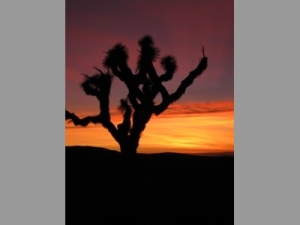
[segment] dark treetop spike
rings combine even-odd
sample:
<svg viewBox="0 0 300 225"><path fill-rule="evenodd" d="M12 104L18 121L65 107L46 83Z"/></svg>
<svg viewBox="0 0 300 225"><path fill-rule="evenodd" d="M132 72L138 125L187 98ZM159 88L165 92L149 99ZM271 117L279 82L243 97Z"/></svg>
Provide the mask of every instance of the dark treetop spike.
<svg viewBox="0 0 300 225"><path fill-rule="evenodd" d="M139 74L143 76L146 72L148 70L149 64L150 64L156 60L159 56L160 52L160 49L154 45L153 37L146 35L139 41L139 44L141 48L139 52L140 52L138 59L137 66L137 70L135 71L139 71Z"/></svg>
<svg viewBox="0 0 300 225"><path fill-rule="evenodd" d="M138 42L139 46L142 47L153 46L155 42L154 41L153 37L149 35L146 35L142 37Z"/></svg>
<svg viewBox="0 0 300 225"><path fill-rule="evenodd" d="M117 43L116 45L107 52L106 51L106 56L103 61L103 66L107 68L109 68L115 65L119 65L122 64L127 63L129 57L128 54L128 50L126 46L121 43Z"/></svg>
<svg viewBox="0 0 300 225"><path fill-rule="evenodd" d="M84 80L81 84L81 87L87 95L98 96L100 95L100 90L102 94L109 94L113 76L107 73L103 73L101 74L96 74L92 76L90 76L83 74L84 76Z"/></svg>
<svg viewBox="0 0 300 225"><path fill-rule="evenodd" d="M177 64L176 59L174 56L168 55L170 56L166 56L162 58L160 63L164 70L167 71L172 72L176 72L177 68Z"/></svg>
<svg viewBox="0 0 300 225"><path fill-rule="evenodd" d="M162 58L160 63L163 68L166 72L167 73L162 74L159 79L160 79L161 82L165 82L170 80L174 77L173 76L177 69L177 65L176 58L173 56L169 55Z"/></svg>

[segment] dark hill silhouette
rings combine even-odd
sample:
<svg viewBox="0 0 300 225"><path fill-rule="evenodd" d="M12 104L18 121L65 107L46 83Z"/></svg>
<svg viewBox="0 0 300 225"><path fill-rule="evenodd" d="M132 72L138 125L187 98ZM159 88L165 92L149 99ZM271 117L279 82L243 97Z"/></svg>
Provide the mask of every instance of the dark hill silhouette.
<svg viewBox="0 0 300 225"><path fill-rule="evenodd" d="M127 173L120 153L102 148L74 146L76 147L66 147L66 224L145 224L233 224L234 196L234 156L219 157L200 156L172 153L150 154L137 154L135 170L131 173Z"/></svg>

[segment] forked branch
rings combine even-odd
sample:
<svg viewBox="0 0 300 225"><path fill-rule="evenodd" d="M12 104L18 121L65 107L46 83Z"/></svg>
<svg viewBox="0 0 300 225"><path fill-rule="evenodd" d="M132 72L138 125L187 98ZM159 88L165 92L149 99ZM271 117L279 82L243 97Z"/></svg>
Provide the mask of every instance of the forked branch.
<svg viewBox="0 0 300 225"><path fill-rule="evenodd" d="M66 120L68 120L74 124L76 126L82 126L84 127L91 123L96 124L102 124L102 126L106 128L111 134L115 140L119 142L119 136L118 131L111 121L109 121L104 118L100 115L94 116L88 116L83 118L79 118L78 116L73 113L68 112L70 111L65 110L66 114Z"/></svg>
<svg viewBox="0 0 300 225"><path fill-rule="evenodd" d="M157 115L161 114L163 111L167 109L170 104L178 100L185 92L188 87L192 84L196 77L200 76L207 67L207 58L204 53L204 46L202 49L203 57L196 68L192 71L189 74L181 83L177 89L173 94L169 95L168 95L166 90L164 89L160 89L164 91L164 95L162 92L163 101L160 104L155 106L154 109L154 114Z"/></svg>

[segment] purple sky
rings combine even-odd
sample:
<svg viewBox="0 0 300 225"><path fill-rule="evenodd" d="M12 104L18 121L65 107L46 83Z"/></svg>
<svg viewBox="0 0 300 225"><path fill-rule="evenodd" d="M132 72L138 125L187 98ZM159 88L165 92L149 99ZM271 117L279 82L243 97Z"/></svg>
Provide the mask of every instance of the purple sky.
<svg viewBox="0 0 300 225"><path fill-rule="evenodd" d="M173 55L177 58L178 69L172 81L164 83L170 93L174 92L180 83L197 64L202 56L202 44L205 48L205 53L208 58L208 68L187 90L185 95L176 103L226 101L233 101L234 95L234 1L217 0L211 1L174 0L170 1L157 1L153 0L133 1L129 0L125 1L116 0L112 1L102 1L92 0L86 1L66 0L66 108L70 111L80 114L93 113L98 113L98 105L97 100L90 96L86 96L79 86L83 78L80 74L85 73L92 75L96 72L92 66L102 67L102 61L107 50L114 46L117 42L121 42L129 48L129 66L135 71L138 52L138 41L144 34L151 34L161 51L160 56ZM125 97L127 91L125 85L115 77L111 92L111 104L114 108L118 103L119 99ZM163 72L157 62L155 66L159 74Z"/></svg>

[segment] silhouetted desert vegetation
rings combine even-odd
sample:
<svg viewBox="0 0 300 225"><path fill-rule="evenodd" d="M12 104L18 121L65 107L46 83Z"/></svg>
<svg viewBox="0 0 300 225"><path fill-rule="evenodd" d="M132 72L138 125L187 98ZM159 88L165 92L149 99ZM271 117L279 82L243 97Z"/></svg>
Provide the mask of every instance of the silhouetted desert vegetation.
<svg viewBox="0 0 300 225"><path fill-rule="evenodd" d="M135 164L128 168L119 152L96 147L66 147L66 224L80 224L84 225L101 224L139 224L143 225L152 224L233 224L234 218L234 156L198 156L172 153L150 154L136 154Z"/></svg>
<svg viewBox="0 0 300 225"><path fill-rule="evenodd" d="M84 79L80 86L87 95L96 97L100 105L100 111L98 115L80 118L74 113L65 110L65 119L77 126L87 126L91 123L96 124L100 124L107 129L117 143L119 144L121 153L130 157L135 157L139 144L142 132L145 130L147 124L153 115L157 116L161 114L172 104L177 101L185 94L186 90L207 68L208 59L205 55L204 50L204 46L202 46L202 57L198 64L181 82L177 89L174 93L169 93L163 83L171 80L177 70L177 62L175 56L169 55L160 58L160 63L165 73L159 75L154 67L154 63L159 57L160 51L151 35L145 35L137 42L140 48L136 71L132 70L128 65L129 55L128 48L120 42L115 45L107 52L102 64L106 72L94 66L94 68L98 73L91 76L83 73ZM118 108L123 115L123 121L116 126L112 123L109 108L109 100L112 83L115 76L125 84L128 90L124 98L120 99L120 104ZM156 96L160 94L163 99L159 104L155 103Z"/></svg>

